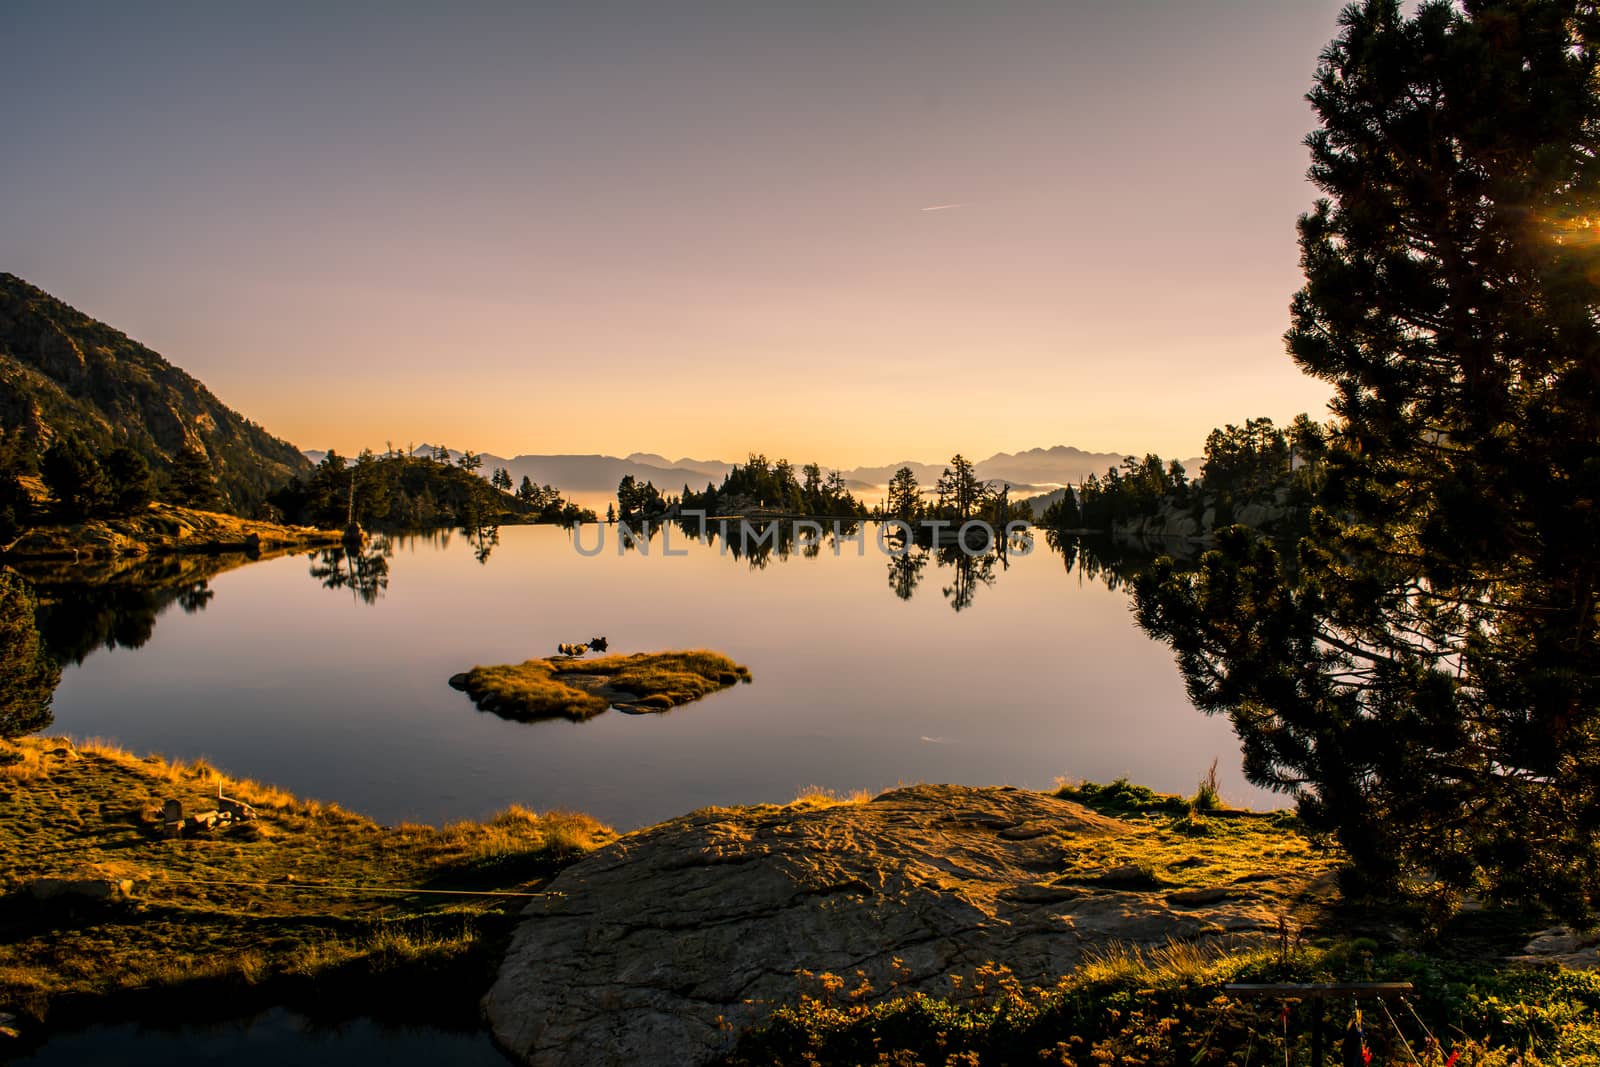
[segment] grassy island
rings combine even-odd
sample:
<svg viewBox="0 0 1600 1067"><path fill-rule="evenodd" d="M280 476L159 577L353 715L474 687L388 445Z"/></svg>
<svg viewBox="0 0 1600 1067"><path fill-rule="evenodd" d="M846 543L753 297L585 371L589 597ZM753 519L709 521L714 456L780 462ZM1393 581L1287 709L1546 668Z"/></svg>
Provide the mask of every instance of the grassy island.
<svg viewBox="0 0 1600 1067"><path fill-rule="evenodd" d="M449 684L468 693L480 709L516 720L564 718L574 721L586 720L614 706L646 712L664 711L751 679L749 670L723 655L705 649L607 656L595 659L565 656L529 660L519 664L480 666L451 678Z"/></svg>

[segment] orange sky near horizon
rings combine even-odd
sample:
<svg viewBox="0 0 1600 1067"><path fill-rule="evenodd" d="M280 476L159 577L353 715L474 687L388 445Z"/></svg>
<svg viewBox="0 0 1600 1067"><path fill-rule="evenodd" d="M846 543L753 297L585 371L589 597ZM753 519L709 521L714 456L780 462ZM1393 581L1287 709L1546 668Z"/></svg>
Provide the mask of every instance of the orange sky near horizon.
<svg viewBox="0 0 1600 1067"><path fill-rule="evenodd" d="M499 454L646 452L737 461L749 450L842 467L1070 444L1089 450L1197 456L1211 427L1259 416L1323 415L1329 390L1295 369L1281 343L1299 276L1294 220L1313 203L1302 139L1315 123L1303 96L1341 5L1335 0L1210 0L1183 5L1128 2L844 5L492 6L275 7L272 11L19 7L0 46L0 86L18 105L0 171L0 265L157 349L246 415L305 449L441 443Z"/></svg>

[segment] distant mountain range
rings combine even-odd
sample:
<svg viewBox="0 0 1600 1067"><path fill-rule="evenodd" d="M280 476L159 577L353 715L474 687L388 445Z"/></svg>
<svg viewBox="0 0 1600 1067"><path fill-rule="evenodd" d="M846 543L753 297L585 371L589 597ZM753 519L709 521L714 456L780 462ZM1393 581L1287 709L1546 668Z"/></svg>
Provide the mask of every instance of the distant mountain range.
<svg viewBox="0 0 1600 1067"><path fill-rule="evenodd" d="M621 479L630 474L638 481L649 481L666 493L678 492L685 485L698 490L708 482L718 486L733 465L727 461L684 458L673 460L659 454L635 452L621 458L603 455L521 455L508 458L484 453L479 473L488 478L496 468L505 468L517 485L525 475L538 485L552 484L567 494L613 496ZM1089 473L1102 474L1108 467L1121 464L1126 454L1088 452L1068 445L1009 453L1002 452L974 464L979 478L1008 482L1016 493L1042 493L1066 484L1077 484ZM909 467L923 489L931 489L947 464L908 460L881 466L864 466L841 471L849 488L860 493L882 490L900 467ZM320 463L326 452L312 449L303 453L312 463ZM1182 461L1192 476L1198 472L1199 459ZM426 444L417 447L413 455L430 455L434 447ZM460 452L449 450L453 459L459 459Z"/></svg>
<svg viewBox="0 0 1600 1067"><path fill-rule="evenodd" d="M76 434L98 453L123 444L138 450L158 473L169 468L174 456L184 449L201 448L209 457L232 508L247 513L295 473L324 458L324 451L301 452L219 401L202 383L119 331L93 319L12 274L0 273L0 434L19 433L41 451L58 433ZM481 476L503 467L518 485L525 475L538 485L553 484L570 497L592 500L614 497L619 481L629 474L667 493L721 483L733 464L722 460L670 459L659 454L636 452L624 457L561 454L506 457L484 454ZM1092 452L1062 445L1013 453L1001 452L974 463L980 479L1009 482L1015 494L1044 493L1121 463L1124 454ZM946 463L907 460L878 466L863 466L841 471L849 488L873 500L901 466L910 468L924 490L932 490ZM1192 475L1198 473L1199 459L1183 460ZM423 444L413 454L430 454L431 447ZM798 465L810 457L790 457Z"/></svg>
<svg viewBox="0 0 1600 1067"><path fill-rule="evenodd" d="M76 435L98 454L120 445L137 450L157 473L170 469L172 458L185 449L202 449L209 457L230 508L247 515L275 488L308 465L296 449L222 403L199 381L119 331L88 316L12 274L0 273L0 434L20 434L30 447L41 451L61 433Z"/></svg>

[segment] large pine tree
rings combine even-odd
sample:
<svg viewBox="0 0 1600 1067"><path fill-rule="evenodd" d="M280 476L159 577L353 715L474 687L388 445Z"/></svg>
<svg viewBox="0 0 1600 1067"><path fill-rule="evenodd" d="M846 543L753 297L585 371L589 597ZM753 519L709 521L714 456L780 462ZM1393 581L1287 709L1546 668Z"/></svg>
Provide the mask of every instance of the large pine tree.
<svg viewBox="0 0 1600 1067"><path fill-rule="evenodd" d="M1560 0L1424 4L1408 19L1394 0L1372 0L1346 10L1309 95L1322 124L1309 138L1312 179L1326 195L1299 224L1306 285L1294 298L1288 348L1300 367L1335 386L1333 434L1327 446L1324 497L1295 553L1234 530L1193 574L1163 564L1139 583L1141 622L1173 643L1197 705L1232 715L1253 781L1293 792L1313 824L1334 831L1372 887L1449 904L1463 890L1548 904L1569 915L1593 914L1600 893L1600 383L1600 17L1594 3Z"/></svg>

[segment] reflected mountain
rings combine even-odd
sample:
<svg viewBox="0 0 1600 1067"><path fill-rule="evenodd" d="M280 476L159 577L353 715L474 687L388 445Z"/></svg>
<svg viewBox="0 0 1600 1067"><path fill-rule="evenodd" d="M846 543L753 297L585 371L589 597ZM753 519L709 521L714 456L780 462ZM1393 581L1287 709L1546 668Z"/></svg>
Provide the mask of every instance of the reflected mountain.
<svg viewBox="0 0 1600 1067"><path fill-rule="evenodd" d="M140 648L151 639L157 617L175 604L187 615L204 610L214 594L208 582L217 575L263 558L243 553L224 553L212 555L190 554L152 558L89 561L77 564L60 561L21 562L15 569L33 585L38 601L36 613L37 627L49 653L60 664L80 664L97 649Z"/></svg>

